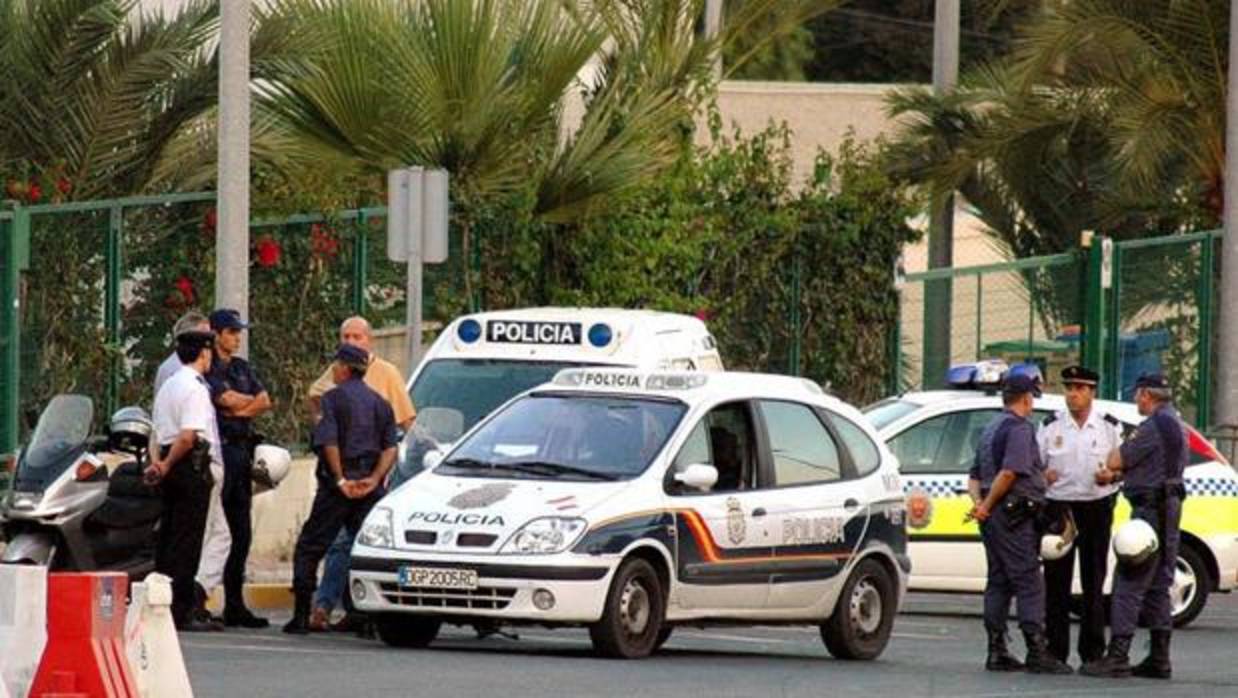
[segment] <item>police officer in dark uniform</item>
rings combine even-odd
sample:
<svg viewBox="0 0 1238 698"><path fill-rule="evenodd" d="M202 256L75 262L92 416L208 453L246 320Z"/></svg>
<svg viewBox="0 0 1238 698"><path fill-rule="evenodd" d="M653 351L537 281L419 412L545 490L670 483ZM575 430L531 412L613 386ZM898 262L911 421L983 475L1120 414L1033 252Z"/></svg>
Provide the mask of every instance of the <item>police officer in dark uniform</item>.
<svg viewBox="0 0 1238 698"><path fill-rule="evenodd" d="M1132 518L1146 522L1156 531L1158 542L1157 553L1145 562L1135 565L1120 563L1116 571L1112 595L1110 644L1104 657L1083 667L1080 672L1089 676L1118 677L1136 676L1171 679L1170 644L1172 629L1172 610L1169 590L1173 580L1179 543L1179 529L1182 501L1185 496L1183 473L1188 461L1188 442L1181 418L1170 402L1172 392L1161 374L1146 374L1137 379L1135 401L1141 414L1147 417L1130 439L1110 455L1105 467L1096 474L1097 482L1104 484L1120 479L1123 493L1132 507ZM1141 620L1150 628L1151 652L1145 660L1132 669L1129 663L1129 649L1135 629Z"/></svg>
<svg viewBox="0 0 1238 698"><path fill-rule="evenodd" d="M382 483L395 460L398 440L393 411L389 403L362 381L368 365L368 351L342 343L334 354L333 377L337 387L323 395L321 402L322 417L314 429L313 444L319 454L318 487L310 515L302 529L294 553L294 575L295 609L293 619L283 627L285 633L304 634L309 633L309 619L319 563L342 527L354 536L370 510L383 494Z"/></svg>
<svg viewBox="0 0 1238 698"><path fill-rule="evenodd" d="M224 475L221 492L222 505L231 537L231 546L223 571L225 594L224 624L230 627L265 628L270 624L267 620L256 616L246 607L243 592L246 565L252 541L252 497L253 455L257 436L253 426L253 419L270 410L272 405L267 391L247 361L234 353L240 348L241 334L248 326L234 309L217 309L209 315L210 326L217 336L215 350L210 371L206 376L217 413L224 465Z"/></svg>
<svg viewBox="0 0 1238 698"><path fill-rule="evenodd" d="M1044 629L1045 595L1039 560L1039 533L1036 528L1037 515L1045 500L1046 480L1033 426L1029 419L1033 411L1033 397L1040 393L1037 381L1026 375L1015 375L1004 380L1002 392L1004 411L990 423L982 433L969 485L975 504L970 516L979 522L987 563L987 580L984 598L984 620L988 638L986 669L993 671L1015 671L1025 669L1031 673L1071 674L1071 669L1049 653ZM1017 598L1019 623L1027 646L1026 664L1020 664L1008 651L1005 637L1006 623L1012 597Z"/></svg>

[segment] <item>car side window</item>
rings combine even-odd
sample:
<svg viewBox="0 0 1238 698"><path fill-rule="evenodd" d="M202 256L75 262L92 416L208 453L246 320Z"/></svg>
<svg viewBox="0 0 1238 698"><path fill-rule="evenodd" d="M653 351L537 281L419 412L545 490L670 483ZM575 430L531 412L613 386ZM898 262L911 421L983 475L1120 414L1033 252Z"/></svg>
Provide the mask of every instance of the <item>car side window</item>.
<svg viewBox="0 0 1238 698"><path fill-rule="evenodd" d="M828 414L830 421L850 455L856 471L856 475L863 476L875 471L880 466L880 452L872 440L862 428L846 418L833 413Z"/></svg>
<svg viewBox="0 0 1238 698"><path fill-rule="evenodd" d="M752 489L755 485L756 469L756 445L754 431L747 403L740 402L724 404L714 408L697 424L673 461L673 470L679 471L694 463L709 463L718 470L718 481L708 492L716 493Z"/></svg>
<svg viewBox="0 0 1238 698"><path fill-rule="evenodd" d="M774 486L782 486L835 481L842 478L842 463L839 449L834 439L814 410L807 406L795 403L776 401L762 401L760 405L768 434L773 460Z"/></svg>
<svg viewBox="0 0 1238 698"><path fill-rule="evenodd" d="M899 460L901 472L905 474L928 473L944 473L957 474L966 473L971 467L982 432L991 420L1000 413L997 409L985 409L956 412L931 418L912 427L890 440L889 446Z"/></svg>

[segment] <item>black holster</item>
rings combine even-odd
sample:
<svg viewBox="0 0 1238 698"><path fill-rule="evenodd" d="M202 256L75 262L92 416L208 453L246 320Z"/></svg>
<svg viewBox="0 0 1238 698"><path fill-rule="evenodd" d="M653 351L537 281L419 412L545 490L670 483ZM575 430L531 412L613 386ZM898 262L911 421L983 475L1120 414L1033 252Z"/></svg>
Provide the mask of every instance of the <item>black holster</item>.
<svg viewBox="0 0 1238 698"><path fill-rule="evenodd" d="M214 479L211 470L210 444L200 437L195 439L194 445L189 452L178 461L172 464L171 468L187 468L209 488L214 485ZM161 456L166 458L170 450L170 445L165 445L160 448Z"/></svg>
<svg viewBox="0 0 1238 698"><path fill-rule="evenodd" d="M1019 495L1007 494L1000 504L1005 513L1007 523L1010 528L1015 528L1027 521L1031 520L1038 523L1040 513L1044 507L1043 502Z"/></svg>

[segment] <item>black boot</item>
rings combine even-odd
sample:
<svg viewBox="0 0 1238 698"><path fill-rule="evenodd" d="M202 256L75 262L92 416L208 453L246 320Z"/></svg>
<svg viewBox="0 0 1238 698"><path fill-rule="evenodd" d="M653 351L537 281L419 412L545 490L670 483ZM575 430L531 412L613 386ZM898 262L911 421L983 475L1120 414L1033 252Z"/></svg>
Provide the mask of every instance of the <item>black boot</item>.
<svg viewBox="0 0 1238 698"><path fill-rule="evenodd" d="M1046 639L1043 630L1038 629L1032 630L1024 629L1024 635L1027 648L1026 669L1029 673L1052 674L1070 674L1074 672L1069 665L1063 662L1049 652Z"/></svg>
<svg viewBox="0 0 1238 698"><path fill-rule="evenodd" d="M1143 661L1133 668L1133 675L1144 678L1171 679L1172 671L1170 659L1170 646L1171 630L1151 630L1151 650L1148 656Z"/></svg>
<svg viewBox="0 0 1238 698"><path fill-rule="evenodd" d="M224 613L224 622L227 627L239 627L253 629L260 629L269 627L269 621L265 618L254 615L250 610L242 604L226 605Z"/></svg>
<svg viewBox="0 0 1238 698"><path fill-rule="evenodd" d="M1004 631L988 630L988 652L985 666L986 670L1002 672L1021 671L1025 670L1025 665L1009 653L1006 640L1006 635Z"/></svg>
<svg viewBox="0 0 1238 698"><path fill-rule="evenodd" d="M1131 676L1133 670L1129 664L1129 650L1131 642L1131 636L1114 636L1110 640L1106 655L1097 661L1086 664L1080 669L1080 673L1087 676L1113 678L1125 678Z"/></svg>
<svg viewBox="0 0 1238 698"><path fill-rule="evenodd" d="M294 616L288 623L283 626L283 632L288 634L301 635L309 634L310 630L309 624L309 620L311 609L311 593L297 591L295 597Z"/></svg>

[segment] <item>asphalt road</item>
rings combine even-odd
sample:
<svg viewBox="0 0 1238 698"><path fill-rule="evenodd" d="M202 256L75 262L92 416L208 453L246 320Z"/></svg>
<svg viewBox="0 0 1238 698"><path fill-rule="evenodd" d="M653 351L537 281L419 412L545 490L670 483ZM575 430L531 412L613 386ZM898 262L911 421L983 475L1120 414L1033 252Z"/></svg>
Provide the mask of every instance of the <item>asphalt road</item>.
<svg viewBox="0 0 1238 698"><path fill-rule="evenodd" d="M191 679L197 698L248 696L256 697L471 696L623 696L773 697L778 696L945 696L972 698L992 696L1209 696L1238 695L1238 595L1214 595L1203 615L1188 629L1175 633L1173 651L1175 678L1171 683L1136 679L1111 681L1072 676L1001 675L982 671L984 640L979 617L979 597L912 594L894 627L894 637L879 661L847 662L830 659L815 629L782 627L678 629L660 653L642 661L619 661L594 658L585 630L520 629L518 640L498 638L476 639L472 631L448 626L429 650L394 650L377 641L337 635L287 637L276 629L181 636ZM1143 657L1146 634L1139 634L1132 655Z"/></svg>

